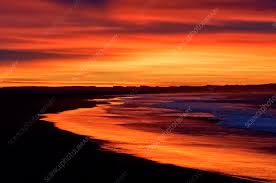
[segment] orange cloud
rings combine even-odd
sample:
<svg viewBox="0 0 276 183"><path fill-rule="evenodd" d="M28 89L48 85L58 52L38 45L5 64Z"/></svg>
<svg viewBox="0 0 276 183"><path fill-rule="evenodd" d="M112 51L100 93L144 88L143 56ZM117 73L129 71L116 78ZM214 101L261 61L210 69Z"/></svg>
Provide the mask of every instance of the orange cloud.
<svg viewBox="0 0 276 183"><path fill-rule="evenodd" d="M275 77L276 70L274 49L276 40L274 22L276 6L274 0L266 0L259 2L254 0L236 1L202 0L194 2L179 0L171 2L150 0L146 2L135 0L99 0L93 1L83 0L79 1L69 0L27 1L21 2L10 0L0 2L0 68L2 72L8 71L12 63L19 61L13 72L0 76L2 86L21 85L136 85L144 84L155 85L251 84L276 82ZM211 14L213 9L217 9L217 13ZM204 21L208 16L208 21Z"/></svg>

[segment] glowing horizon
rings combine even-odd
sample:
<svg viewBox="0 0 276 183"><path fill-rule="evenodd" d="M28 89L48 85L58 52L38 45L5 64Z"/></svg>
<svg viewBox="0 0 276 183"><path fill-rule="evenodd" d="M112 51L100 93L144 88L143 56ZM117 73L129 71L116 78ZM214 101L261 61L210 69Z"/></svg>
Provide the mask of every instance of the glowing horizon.
<svg viewBox="0 0 276 183"><path fill-rule="evenodd" d="M193 2L180 0L169 3L163 0L155 1L121 0L117 1L111 0L82 0L78 1L68 0L27 1L21 2L12 0L8 2L1 2L0 33L0 86L82 86L147 85L151 86L190 85L260 84L271 83L276 83L276 60L275 49L276 43L275 2L268 0L257 2L253 0L246 0L242 2L235 0L229 1L209 0Z"/></svg>

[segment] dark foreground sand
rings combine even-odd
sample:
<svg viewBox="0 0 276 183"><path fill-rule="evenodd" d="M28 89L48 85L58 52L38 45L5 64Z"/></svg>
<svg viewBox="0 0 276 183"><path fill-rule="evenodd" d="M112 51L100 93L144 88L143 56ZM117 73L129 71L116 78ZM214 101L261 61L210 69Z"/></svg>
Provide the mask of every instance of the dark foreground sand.
<svg viewBox="0 0 276 183"><path fill-rule="evenodd" d="M3 93L0 89L1 109L1 141L5 150L1 152L3 160L1 164L2 165L1 178L5 182L25 182L31 183L46 182L44 179L58 164L61 160L79 144L85 137L68 132L55 128L53 124L48 122L37 120L32 122L22 135L10 141L22 127L39 113L44 106L48 104L53 95L46 94L24 93ZM242 182L249 182L248 180L226 176L208 172L202 172L197 170L182 168L171 165L160 164L150 161L128 155L104 151L100 150L100 144L104 142L95 139L88 141L76 155L61 169L50 179L50 182L71 182L80 183L85 182L89 183L96 182L102 183L137 182L179 182L183 183L216 182L220 183L225 182L233 183ZM71 95L54 95L53 104L46 107L45 112L52 113L82 107L93 107L96 103L85 101L86 98L98 97L94 95L88 95L84 96L69 94Z"/></svg>

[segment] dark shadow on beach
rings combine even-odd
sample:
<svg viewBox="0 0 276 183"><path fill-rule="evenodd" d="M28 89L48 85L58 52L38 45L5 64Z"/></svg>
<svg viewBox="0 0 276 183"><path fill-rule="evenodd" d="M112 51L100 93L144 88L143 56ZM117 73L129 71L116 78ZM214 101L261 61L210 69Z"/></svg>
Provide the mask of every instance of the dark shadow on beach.
<svg viewBox="0 0 276 183"><path fill-rule="evenodd" d="M99 94L70 94L34 92L8 92L0 90L2 120L1 127L1 141L6 144L3 157L4 159L2 167L5 171L2 174L8 178L6 182L25 182L31 183L46 182L46 177L61 161L70 152L85 139L85 137L55 128L53 123L37 120L35 116L40 113L55 113L67 110L79 108L87 108L94 107L97 103L86 100L103 96ZM196 183L205 182L251 182L245 178L237 178L219 174L174 166L161 164L151 161L129 155L105 151L100 148L101 143L109 143L95 139L91 139L85 143L81 149L65 164L64 168L59 169L48 182L75 182L79 183L84 182L117 183L122 182L188 182L192 182ZM18 131L23 128L26 123L29 124L22 134L14 138Z"/></svg>

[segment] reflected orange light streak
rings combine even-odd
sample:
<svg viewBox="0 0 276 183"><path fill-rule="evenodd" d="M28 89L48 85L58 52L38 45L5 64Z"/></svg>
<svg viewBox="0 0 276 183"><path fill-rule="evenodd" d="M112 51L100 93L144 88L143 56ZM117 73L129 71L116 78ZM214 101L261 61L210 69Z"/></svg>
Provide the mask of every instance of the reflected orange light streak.
<svg viewBox="0 0 276 183"><path fill-rule="evenodd" d="M148 131L135 129L125 126L143 120L143 123L150 123L157 120L162 122L171 121L175 118L166 117L158 118L150 114L155 110L162 110L151 108L152 109L142 108L131 110L127 108L127 113L123 110L118 113L112 114L106 111L112 110L116 110L121 101L121 98L115 98L111 105L103 105L90 109L80 109L64 112L57 114L47 114L44 120L50 121L54 122L56 127L79 134L90 136L97 139L105 140L111 142L105 145L104 148L115 151L126 153L156 161L161 163L212 171L219 172L226 174L238 176L244 176L262 178L276 181L276 155L272 153L266 153L255 150L261 148L263 144L273 144L276 139L272 137L259 139L258 137L250 136L243 136L233 135L225 136L222 140L221 136L201 136L193 135L169 133L162 139L160 131ZM213 129L213 126L208 127Z"/></svg>

